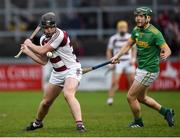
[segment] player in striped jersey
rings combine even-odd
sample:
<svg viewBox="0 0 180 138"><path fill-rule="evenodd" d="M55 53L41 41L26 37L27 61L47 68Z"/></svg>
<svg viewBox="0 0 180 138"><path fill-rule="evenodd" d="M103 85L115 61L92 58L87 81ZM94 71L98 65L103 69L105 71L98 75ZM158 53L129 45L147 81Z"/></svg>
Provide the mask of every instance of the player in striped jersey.
<svg viewBox="0 0 180 138"><path fill-rule="evenodd" d="M113 65L109 65L110 68L112 68L112 80L110 90L109 88L107 103L108 105L112 105L115 92L118 88L119 79L123 72L125 73L128 79L129 85L131 85L134 78L135 68L135 64L134 66L135 60L135 50L133 47L133 49L128 51L125 55L122 56L120 60L122 62L119 64ZM118 52L131 36L128 32L128 23L125 21L119 21L117 24L117 33L111 36L108 44L106 54L108 59L110 59L114 56L112 55L116 55Z"/></svg>
<svg viewBox="0 0 180 138"><path fill-rule="evenodd" d="M29 125L25 130L34 130L43 127L43 123L42 122L47 113L49 108L62 90L64 92L64 96L71 110L73 116L76 122L78 132L79 131L84 131L85 129L84 125L83 125L80 105L78 101L75 96L76 91L80 81L82 74L81 64L77 60L75 55L74 55L69 36L68 36L67 32L60 29L56 27L56 23L55 14L51 12L44 14L41 18L41 23L44 33L40 39L40 46L33 44L30 39L26 39L24 43L21 48L25 54L32 58L35 62L45 65L49 60L52 65L53 69L48 85L44 93L44 95L37 112L36 120ZM48 58L46 55L47 52L52 52L52 57Z"/></svg>

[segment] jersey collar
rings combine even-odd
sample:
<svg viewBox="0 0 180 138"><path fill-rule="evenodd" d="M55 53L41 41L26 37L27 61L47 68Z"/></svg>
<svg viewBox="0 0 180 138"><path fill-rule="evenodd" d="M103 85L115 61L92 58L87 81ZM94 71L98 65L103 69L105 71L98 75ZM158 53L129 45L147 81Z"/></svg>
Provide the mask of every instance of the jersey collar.
<svg viewBox="0 0 180 138"><path fill-rule="evenodd" d="M149 28L151 24L149 23L145 25L144 28L137 27L138 29L142 31L148 29Z"/></svg>
<svg viewBox="0 0 180 138"><path fill-rule="evenodd" d="M145 27L144 25L144 30L150 27L151 24L149 23L147 24L146 25Z"/></svg>

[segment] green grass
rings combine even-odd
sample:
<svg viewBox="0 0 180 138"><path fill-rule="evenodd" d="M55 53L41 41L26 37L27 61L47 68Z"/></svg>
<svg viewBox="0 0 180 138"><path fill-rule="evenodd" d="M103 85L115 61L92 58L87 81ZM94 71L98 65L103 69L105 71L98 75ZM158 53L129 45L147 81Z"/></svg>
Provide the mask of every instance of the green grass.
<svg viewBox="0 0 180 138"><path fill-rule="evenodd" d="M0 136L53 136L77 136L75 137L84 136L122 136L180 136L180 93L176 92L170 92L148 93L163 105L166 105L175 109L175 123L176 121L175 127L169 128L166 123L162 116L157 112L147 107L142 106L142 110L145 127L143 128L136 128L132 129L127 127L128 123L132 121L132 115L126 100L126 93L117 93L115 97L115 101L114 105L110 107L106 105L106 101L107 93L103 92L85 93L79 92L77 96L81 104L84 121L87 128L87 132L83 133L79 133L75 131L75 125L66 103L62 95L62 93L58 98L53 105L44 121L44 128L33 132L27 132L23 130L27 124L35 118L37 108L42 96L42 93L20 92L16 92L12 93L0 93Z"/></svg>

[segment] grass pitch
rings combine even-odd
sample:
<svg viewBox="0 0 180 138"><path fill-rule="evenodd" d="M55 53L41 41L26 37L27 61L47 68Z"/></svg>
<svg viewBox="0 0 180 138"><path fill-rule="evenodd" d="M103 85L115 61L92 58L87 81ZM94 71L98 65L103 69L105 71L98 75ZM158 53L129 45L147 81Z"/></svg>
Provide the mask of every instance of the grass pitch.
<svg viewBox="0 0 180 138"><path fill-rule="evenodd" d="M30 92L16 92L12 93L0 93L0 136L18 136L30 136L34 137L41 136L55 136L59 137L61 136L65 137L72 136L81 137L89 136L93 137L98 136L107 136L105 137L114 136L129 136L127 137L134 136L132 137L139 136L180 136L180 92L166 92L150 93L148 94L154 98L162 104L175 109L175 125L173 128L169 128L167 124L161 115L155 111L147 107L142 106L142 110L145 127L143 128L128 128L127 126L132 120L132 115L126 100L126 93L117 93L114 100L115 100L114 104L111 107L106 104L107 93L103 92L98 92L88 93L78 92L77 96L81 104L84 121L87 128L87 132L83 133L76 132L75 125L69 110L68 106L63 98L62 94L58 97L49 112L44 121L44 128L31 132L27 132L23 130L35 117L36 112L37 108L42 96L42 93Z"/></svg>

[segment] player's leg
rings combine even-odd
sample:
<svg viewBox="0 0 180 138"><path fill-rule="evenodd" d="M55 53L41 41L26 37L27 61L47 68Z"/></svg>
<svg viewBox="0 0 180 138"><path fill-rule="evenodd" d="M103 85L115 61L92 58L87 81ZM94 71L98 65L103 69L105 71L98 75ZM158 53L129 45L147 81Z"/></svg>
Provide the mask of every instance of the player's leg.
<svg viewBox="0 0 180 138"><path fill-rule="evenodd" d="M42 122L44 118L48 112L49 108L52 104L55 99L59 94L61 92L62 88L56 85L49 83L44 93L43 99L42 100L39 106L37 113L36 120L30 124L31 125L27 127L26 130L35 130L35 129L43 127Z"/></svg>
<svg viewBox="0 0 180 138"><path fill-rule="evenodd" d="M82 120L81 108L79 103L75 96L76 91L79 84L79 81L77 79L70 77L69 77L65 79L65 82L63 90L64 92L64 96L71 110L71 112L76 122L77 126L77 130L82 131L84 131L85 130Z"/></svg>
<svg viewBox="0 0 180 138"><path fill-rule="evenodd" d="M114 96L116 91L118 90L119 83L119 79L123 70L123 65L117 64L115 65L115 69L112 73L112 79L111 86L108 92L108 96L107 103L108 105L112 105L114 100L113 99Z"/></svg>
<svg viewBox="0 0 180 138"><path fill-rule="evenodd" d="M113 101L113 98L116 90L115 85L115 72L113 69L112 73L111 82L110 90L109 88L108 95L107 104L110 105L112 105Z"/></svg>
<svg viewBox="0 0 180 138"><path fill-rule="evenodd" d="M143 92L139 94L138 99L140 102L152 108L153 109L157 110L161 115L163 115L167 122L170 127L172 127L174 124L174 120L173 118L174 114L174 110L170 108L164 107L157 102L157 101L152 98L148 96L147 95L147 88L146 91Z"/></svg>
<svg viewBox="0 0 180 138"><path fill-rule="evenodd" d="M171 109L167 109L161 106L160 104L150 97L149 98L146 94L146 90L147 92L148 88L153 81L157 78L158 74L159 73L151 73L144 70L137 69L135 79L128 93L128 101L132 111L135 119L134 123L132 123L132 126L137 126L135 124L137 124L141 122L142 122L141 113L141 111L139 101L157 110L162 114L164 115L169 125L169 126L173 126L174 122L173 117L173 110Z"/></svg>
<svg viewBox="0 0 180 138"><path fill-rule="evenodd" d="M147 95L148 87L146 90L141 92L138 96L138 101L158 111L159 111L161 107L161 105L156 101L152 98L148 96Z"/></svg>
<svg viewBox="0 0 180 138"><path fill-rule="evenodd" d="M133 83L130 88L127 95L127 99L132 112L134 117L134 121L128 126L131 127L143 127L143 122L141 116L141 107L139 102L137 98L138 98L139 93L141 93L141 92L146 90L148 88L146 87L138 82L139 81L134 80Z"/></svg>
<svg viewBox="0 0 180 138"><path fill-rule="evenodd" d="M39 120L43 120L47 113L49 109L49 108L57 96L58 96L62 89L61 87L53 84L49 83L45 91L44 96L39 106L37 114L37 119Z"/></svg>
<svg viewBox="0 0 180 138"><path fill-rule="evenodd" d="M135 65L133 65L129 63L128 63L125 69L125 71L128 81L129 89L132 84L134 80L135 72Z"/></svg>
<svg viewBox="0 0 180 138"><path fill-rule="evenodd" d="M134 73L127 73L126 75L127 75L128 82L129 88L132 84L134 79Z"/></svg>

